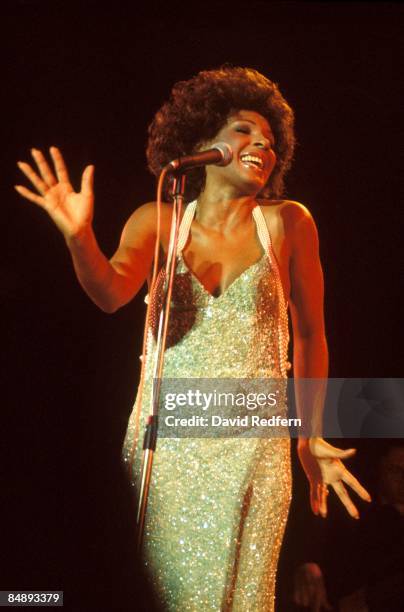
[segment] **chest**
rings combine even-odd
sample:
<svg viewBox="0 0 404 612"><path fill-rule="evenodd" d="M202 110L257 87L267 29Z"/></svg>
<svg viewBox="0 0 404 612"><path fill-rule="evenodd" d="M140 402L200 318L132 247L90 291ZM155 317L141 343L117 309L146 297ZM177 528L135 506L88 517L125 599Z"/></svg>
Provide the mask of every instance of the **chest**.
<svg viewBox="0 0 404 612"><path fill-rule="evenodd" d="M194 234L191 229L190 238L183 252L183 258L188 268L204 286L207 291L213 295L218 296L224 293L232 283L261 258L263 254L263 250L259 242L252 235L250 240L242 240L240 236L232 236L222 237L207 234L201 236L199 231Z"/></svg>
<svg viewBox="0 0 404 612"><path fill-rule="evenodd" d="M228 232L224 234L213 231L203 231L197 223L192 222L187 241L182 253L183 259L188 269L206 289L210 294L216 297L225 293L232 283L258 262L265 255L264 247L258 235L257 224L251 219L251 224L240 231ZM290 287L289 272L289 249L282 222L275 215L266 213L265 218L266 224L270 232L273 253L277 261L285 297L288 300Z"/></svg>

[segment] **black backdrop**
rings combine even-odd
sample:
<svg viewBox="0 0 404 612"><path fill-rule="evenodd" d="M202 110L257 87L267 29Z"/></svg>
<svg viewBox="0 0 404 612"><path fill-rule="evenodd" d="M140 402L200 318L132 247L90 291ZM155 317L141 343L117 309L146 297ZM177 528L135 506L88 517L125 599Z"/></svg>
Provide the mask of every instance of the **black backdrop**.
<svg viewBox="0 0 404 612"><path fill-rule="evenodd" d="M155 182L146 168L144 151L148 124L174 82L225 62L254 67L276 81L295 110L299 145L288 183L287 197L306 203L318 223L326 282L326 315L332 376L401 376L400 318L401 244L402 217L400 140L403 10L399 3L248 2L238 6L227 3L171 3L171 10L152 3L136 7L131 3L17 1L2 4L2 122L5 132L1 149L1 201L3 221L0 289L5 310L3 408L2 429L5 554L1 588L64 588L73 609L87 609L115 591L122 593L119 606L134 599L133 515L119 463L119 452L136 387L144 310L143 294L112 317L97 310L78 287L63 240L43 212L14 193L13 184L22 182L14 162L28 159L30 146L46 149L54 143L62 149L76 186L85 163L96 164L95 230L105 254L113 254L123 224L135 207L154 197ZM294 508L307 512L306 486L297 476ZM288 549L282 551L287 568Z"/></svg>

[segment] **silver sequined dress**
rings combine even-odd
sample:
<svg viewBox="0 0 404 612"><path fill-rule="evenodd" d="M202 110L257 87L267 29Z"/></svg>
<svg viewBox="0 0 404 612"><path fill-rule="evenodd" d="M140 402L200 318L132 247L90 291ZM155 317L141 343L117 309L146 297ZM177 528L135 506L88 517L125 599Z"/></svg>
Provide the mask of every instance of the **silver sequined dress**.
<svg viewBox="0 0 404 612"><path fill-rule="evenodd" d="M273 611L277 563L289 507L291 491L290 442L287 437L268 438L262 437L245 438L237 437L211 439L191 438L159 438L155 454L145 533L145 556L164 609L174 612L236 611L241 612ZM253 211L258 236L263 248L263 256L247 269L218 297L212 296L186 266L181 254L186 242L196 206L195 201L186 208L181 225L177 268L174 286L168 343L165 356L164 378L286 378L288 337L287 314L278 269L264 217L259 205ZM133 484L139 473L140 453L130 462L135 430L135 407L129 422L123 453ZM145 413L150 399L155 339L150 329L145 380L141 411ZM140 415L140 440L146 414ZM286 401L277 411L286 416Z"/></svg>

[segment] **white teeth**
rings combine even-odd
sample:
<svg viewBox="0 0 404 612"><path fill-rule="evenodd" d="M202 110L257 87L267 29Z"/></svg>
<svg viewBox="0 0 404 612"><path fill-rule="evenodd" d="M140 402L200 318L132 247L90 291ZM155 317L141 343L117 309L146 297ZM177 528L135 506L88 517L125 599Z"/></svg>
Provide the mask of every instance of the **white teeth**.
<svg viewBox="0 0 404 612"><path fill-rule="evenodd" d="M263 167L263 163L262 159L256 156L248 154L245 155L243 155L240 157L241 161L246 162L251 162L255 164L258 164L261 169Z"/></svg>

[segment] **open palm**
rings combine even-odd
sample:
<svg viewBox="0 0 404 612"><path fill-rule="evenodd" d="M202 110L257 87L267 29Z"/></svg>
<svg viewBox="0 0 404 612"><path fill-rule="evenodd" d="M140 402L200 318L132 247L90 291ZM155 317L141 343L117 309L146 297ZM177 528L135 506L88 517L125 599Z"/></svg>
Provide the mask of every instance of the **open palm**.
<svg viewBox="0 0 404 612"><path fill-rule="evenodd" d="M55 147L51 147L50 152L55 170L53 172L41 151L32 148L31 153L37 167L36 171L26 162L17 162L20 169L36 189L36 193L20 185L15 187L19 194L45 209L54 222L66 238L77 235L92 222L94 197L93 192L93 184L94 166L87 166L82 175L80 192L76 193L72 187L64 160L60 151Z"/></svg>

